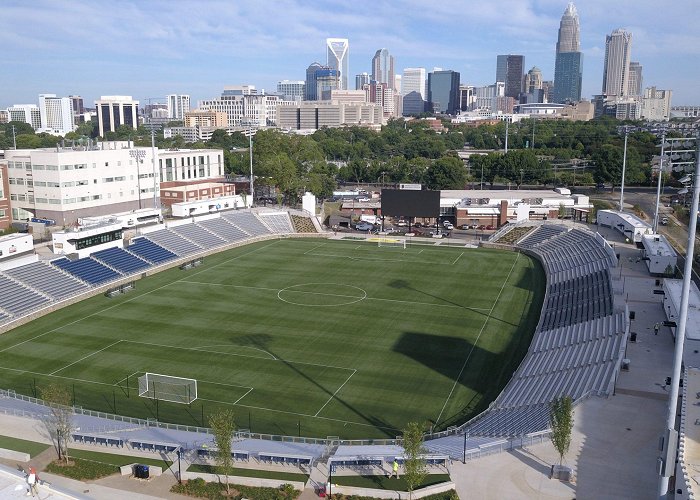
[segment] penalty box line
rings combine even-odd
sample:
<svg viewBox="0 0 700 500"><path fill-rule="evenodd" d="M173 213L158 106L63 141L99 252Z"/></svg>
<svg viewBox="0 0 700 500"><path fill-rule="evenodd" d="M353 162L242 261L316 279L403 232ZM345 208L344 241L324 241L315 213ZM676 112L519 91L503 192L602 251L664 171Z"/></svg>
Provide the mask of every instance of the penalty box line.
<svg viewBox="0 0 700 500"><path fill-rule="evenodd" d="M324 404L316 413L313 417L318 417L318 416L323 409L334 399L338 393L347 383L355 374L358 370L353 370L353 374L352 372L347 378L329 398Z"/></svg>
<svg viewBox="0 0 700 500"><path fill-rule="evenodd" d="M103 348L93 352L71 363L48 374L49 375L54 375L59 372L72 366L92 356L110 348L111 347L123 341L122 340L118 340L107 346Z"/></svg>

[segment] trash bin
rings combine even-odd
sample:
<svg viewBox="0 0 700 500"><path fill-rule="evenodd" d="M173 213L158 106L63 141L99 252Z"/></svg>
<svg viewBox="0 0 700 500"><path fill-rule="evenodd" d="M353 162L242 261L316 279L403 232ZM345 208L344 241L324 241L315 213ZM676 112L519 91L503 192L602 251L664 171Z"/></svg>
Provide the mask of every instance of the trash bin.
<svg viewBox="0 0 700 500"><path fill-rule="evenodd" d="M637 340L637 333L635 332L631 332L630 335L630 342L636 342Z"/></svg>
<svg viewBox="0 0 700 500"><path fill-rule="evenodd" d="M136 478L143 479L148 479L149 477L149 466L147 465L141 464L137 464L134 468L134 475Z"/></svg>

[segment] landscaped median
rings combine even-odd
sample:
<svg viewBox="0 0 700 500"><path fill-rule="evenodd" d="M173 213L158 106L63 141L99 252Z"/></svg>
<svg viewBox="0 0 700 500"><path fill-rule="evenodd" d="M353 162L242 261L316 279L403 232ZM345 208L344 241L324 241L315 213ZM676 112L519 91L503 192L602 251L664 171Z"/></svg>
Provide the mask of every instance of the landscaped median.
<svg viewBox="0 0 700 500"><path fill-rule="evenodd" d="M69 464L57 460L51 463L46 467L46 471L52 473L78 480L94 480L114 474L119 473L122 466L133 464L141 464L158 467L165 469L169 468L172 462L158 459L151 459L142 457L112 454L84 450L70 449L68 453L69 459Z"/></svg>
<svg viewBox="0 0 700 500"><path fill-rule="evenodd" d="M0 435L0 458L3 458L25 462L47 449L51 445Z"/></svg>
<svg viewBox="0 0 700 500"><path fill-rule="evenodd" d="M301 473L294 473L281 471L240 468L233 468L233 473L229 477L229 481L236 484L251 487L278 488L286 484L291 484L293 488L300 491L303 490L308 479L308 475ZM182 473L182 479L187 480L201 478L208 482L213 482L224 481L224 476L216 474L216 467L211 465L193 464L187 470Z"/></svg>
<svg viewBox="0 0 700 500"><path fill-rule="evenodd" d="M408 498L408 488L405 479L388 478L382 475L369 475L365 476L334 476L331 491L333 498L337 495L352 497L385 498ZM432 474L427 476L420 486L413 491L412 498L426 498L443 499L458 498L454 492L455 486L448 474Z"/></svg>

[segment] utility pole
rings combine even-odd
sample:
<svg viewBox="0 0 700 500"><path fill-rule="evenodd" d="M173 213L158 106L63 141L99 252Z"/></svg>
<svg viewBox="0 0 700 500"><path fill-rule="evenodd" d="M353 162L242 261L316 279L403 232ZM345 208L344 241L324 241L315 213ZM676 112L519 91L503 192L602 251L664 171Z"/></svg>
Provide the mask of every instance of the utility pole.
<svg viewBox="0 0 700 500"><path fill-rule="evenodd" d="M154 133L154 129L151 130L152 148L153 176L153 197L154 209L158 209L157 196L157 188L159 181L159 176L160 168L156 169L157 162L155 144Z"/></svg>
<svg viewBox="0 0 700 500"><path fill-rule="evenodd" d="M661 141L661 150L659 163L659 167L657 187L657 195L655 208L655 212L653 222L653 233L657 234L658 230L659 208L661 192L661 188L664 162L663 164L665 149L665 129L662 134Z"/></svg>
<svg viewBox="0 0 700 500"><path fill-rule="evenodd" d="M12 124L13 142L13 149L15 150L17 149L16 144L16 139L15 126L13 125Z"/></svg>
<svg viewBox="0 0 700 500"><path fill-rule="evenodd" d="M506 119L506 124L505 143L505 152L507 155L508 151L508 144L509 126L509 121L510 120Z"/></svg>
<svg viewBox="0 0 700 500"><path fill-rule="evenodd" d="M624 186L626 166L627 149L628 135L629 132L627 127L625 127L624 149L623 156L622 176L621 181L619 212L623 212L624 192Z"/></svg>

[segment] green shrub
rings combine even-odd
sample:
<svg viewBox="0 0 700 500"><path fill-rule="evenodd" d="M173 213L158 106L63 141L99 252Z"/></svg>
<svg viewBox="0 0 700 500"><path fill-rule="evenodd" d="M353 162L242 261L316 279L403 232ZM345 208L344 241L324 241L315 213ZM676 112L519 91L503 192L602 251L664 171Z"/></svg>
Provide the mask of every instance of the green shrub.
<svg viewBox="0 0 700 500"><path fill-rule="evenodd" d="M67 465L63 462L54 461L46 467L46 471L52 473L78 480L94 480L114 474L118 472L119 468L114 465L88 460L80 459L72 457L68 459L73 463Z"/></svg>
<svg viewBox="0 0 700 500"><path fill-rule="evenodd" d="M234 484L230 484L232 496L225 496L226 489L224 484L213 482L206 483L201 477L193 480L184 481L180 484L175 485L171 488L171 492L199 498L205 498L215 500L239 500L244 498L254 500L289 500L297 498L301 492L294 489L291 485L287 484L279 488L257 487L252 487Z"/></svg>

